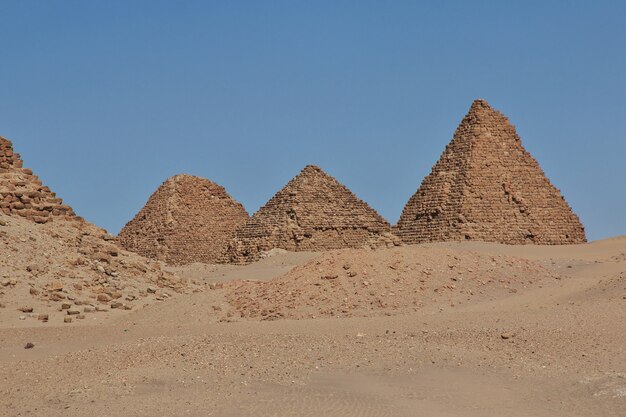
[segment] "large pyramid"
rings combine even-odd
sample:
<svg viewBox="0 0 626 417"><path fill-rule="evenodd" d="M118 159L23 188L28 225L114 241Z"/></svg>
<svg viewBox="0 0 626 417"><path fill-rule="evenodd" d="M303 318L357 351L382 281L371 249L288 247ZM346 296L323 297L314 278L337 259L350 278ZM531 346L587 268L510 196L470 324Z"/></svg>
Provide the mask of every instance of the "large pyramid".
<svg viewBox="0 0 626 417"><path fill-rule="evenodd" d="M550 182L534 158L524 149L514 127L503 114L493 109L483 100L475 100L440 159L417 191L406 204L395 230L404 242L409 243L460 240L475 240L513 244L574 244L586 241L584 228L558 190Z"/></svg>
<svg viewBox="0 0 626 417"><path fill-rule="evenodd" d="M39 223L46 223L56 216L75 218L73 210L62 202L48 187L44 186L37 176L29 169L23 168L23 163L19 154L14 152L12 142L0 136L0 210L8 215L17 215Z"/></svg>
<svg viewBox="0 0 626 417"><path fill-rule="evenodd" d="M247 221L250 217L243 206L237 202L220 186L206 179L188 175L177 175L164 182L149 199L145 206L119 233L118 240L124 248L150 258L161 260L174 265L188 264L194 262L214 263L220 259L236 227Z"/></svg>
<svg viewBox="0 0 626 417"><path fill-rule="evenodd" d="M290 251L316 251L345 248L357 248L384 237L390 230L390 224L364 202L356 197L350 190L316 166L310 165L305 168L271 199L245 224L236 230L236 234L228 248L226 261L237 263L249 262L259 259L262 252L277 248L281 248Z"/></svg>

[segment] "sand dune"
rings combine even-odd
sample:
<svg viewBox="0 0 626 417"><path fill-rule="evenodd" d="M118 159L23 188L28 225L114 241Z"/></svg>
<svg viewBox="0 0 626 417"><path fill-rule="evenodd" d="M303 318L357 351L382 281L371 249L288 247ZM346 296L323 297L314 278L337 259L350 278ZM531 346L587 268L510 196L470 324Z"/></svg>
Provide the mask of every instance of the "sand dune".
<svg viewBox="0 0 626 417"><path fill-rule="evenodd" d="M104 313L77 323L20 321L8 288L0 298L7 308L0 309L0 415L66 416L138 416L157 415L180 416L287 416L294 415L339 416L623 416L626 409L626 320L626 239L622 237L583 245L562 247L514 246L475 243L408 246L393 249L336 251L322 254L283 253L247 266L215 266L198 264L170 269L194 284L195 292L181 293L159 301L154 298L130 311ZM15 273L0 263L4 275ZM35 346L24 350L27 341Z"/></svg>

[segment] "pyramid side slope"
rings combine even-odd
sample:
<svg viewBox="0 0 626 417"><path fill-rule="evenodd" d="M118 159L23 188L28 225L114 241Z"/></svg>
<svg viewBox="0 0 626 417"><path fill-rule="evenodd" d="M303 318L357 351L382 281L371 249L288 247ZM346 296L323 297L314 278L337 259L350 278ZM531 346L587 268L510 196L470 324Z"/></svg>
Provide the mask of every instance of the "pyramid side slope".
<svg viewBox="0 0 626 417"><path fill-rule="evenodd" d="M220 259L228 242L233 235L235 228L249 220L249 216L244 207L230 196L222 186L203 178L185 175L177 175L164 182L150 198L146 204L135 217L121 231L118 238L123 247L147 257L162 260L171 264L177 265L195 262L213 263Z"/></svg>
<svg viewBox="0 0 626 417"><path fill-rule="evenodd" d="M315 251L363 246L371 239L389 232L390 224L366 203L358 198L346 187L334 178L315 166L307 166L302 172L290 181L253 215L251 219L237 230L229 246L226 261L239 263L257 260L262 252L277 248L293 251Z"/></svg>
<svg viewBox="0 0 626 417"><path fill-rule="evenodd" d="M503 114L490 108L486 102L480 101L474 103L455 133L454 137L431 172L424 180L417 192L408 202L396 227L397 234L407 243L415 243L454 240L478 240L512 244L574 244L586 241L583 226L561 194L550 182L537 162L523 147L514 127Z"/></svg>
<svg viewBox="0 0 626 417"><path fill-rule="evenodd" d="M77 219L71 207L63 204L62 199L57 197L48 187L43 185L40 179L29 169L23 167L23 162L19 154L14 152L12 142L0 136L0 209L4 214L12 216L19 216L38 223L46 223L56 217L66 217L72 219Z"/></svg>

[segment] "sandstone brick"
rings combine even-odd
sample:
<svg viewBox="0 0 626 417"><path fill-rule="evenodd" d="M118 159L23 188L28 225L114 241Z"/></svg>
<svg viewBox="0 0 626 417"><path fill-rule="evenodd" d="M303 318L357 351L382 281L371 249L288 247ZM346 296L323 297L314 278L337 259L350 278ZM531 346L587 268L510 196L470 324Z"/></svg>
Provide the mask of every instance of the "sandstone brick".
<svg viewBox="0 0 626 417"><path fill-rule="evenodd" d="M250 218L244 207L230 196L224 188L206 179L188 175L177 175L164 182L150 198L144 208L123 228L118 237L119 243L126 249L147 257L177 265L195 262L214 263L221 258L228 242L232 238L235 228L245 222Z"/></svg>
<svg viewBox="0 0 626 417"><path fill-rule="evenodd" d="M41 187L41 182L33 173L31 169L23 168L23 163L19 154L14 152L12 142L0 136L0 209L7 215L17 215L38 223L47 223L50 219L50 214L57 217L61 216L71 218L76 218L72 208L62 204L61 199L54 199L54 194L46 187Z"/></svg>
<svg viewBox="0 0 626 417"><path fill-rule="evenodd" d="M416 243L440 241L475 240L513 244L573 244L586 242L584 228L558 190L550 182L534 158L525 150L515 129L504 115L493 109L483 100L476 100L457 129L452 140L447 146L440 159L405 206L399 221L394 230L405 243Z"/></svg>
<svg viewBox="0 0 626 417"><path fill-rule="evenodd" d="M359 248L390 231L390 224L363 201L357 198L350 190L316 166L310 165L305 168L282 189L246 223L238 228L229 244L224 258L225 262L243 263L258 260L263 252L278 248L290 251L319 251L346 248Z"/></svg>

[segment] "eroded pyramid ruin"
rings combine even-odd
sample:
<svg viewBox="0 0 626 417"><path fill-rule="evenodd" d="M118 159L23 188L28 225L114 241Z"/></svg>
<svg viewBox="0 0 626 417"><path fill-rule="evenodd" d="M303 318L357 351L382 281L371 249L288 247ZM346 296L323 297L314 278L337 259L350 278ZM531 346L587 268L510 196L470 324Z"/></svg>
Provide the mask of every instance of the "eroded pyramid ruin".
<svg viewBox="0 0 626 417"><path fill-rule="evenodd" d="M149 258L161 260L173 265L180 265L196 262L213 263L219 260L223 254L229 240L233 237L235 228L250 218L243 206L232 198L222 187L207 179L188 175L176 175L163 183L149 199L145 206L119 233L118 240L124 248Z"/></svg>
<svg viewBox="0 0 626 417"><path fill-rule="evenodd" d="M458 127L453 138L432 170L406 205L395 230L405 243L415 243L445 241L474 240L514 244L544 244L549 245L582 243L586 241L584 229L580 221L558 190L550 182L534 158L525 150L515 129L504 115L493 109L483 100L476 100Z"/></svg>
<svg viewBox="0 0 626 417"><path fill-rule="evenodd" d="M271 199L246 223L238 229L228 248L226 261L237 263L251 262L258 259L263 252L276 248L292 251L318 251L345 248L358 248L378 239L386 239L391 226L375 211L343 185L316 166L310 165L305 168Z"/></svg>
<svg viewBox="0 0 626 417"><path fill-rule="evenodd" d="M23 167L23 162L19 154L14 152L12 142L0 136L0 210L9 216L17 215L39 223L46 223L56 216L60 216L73 218L76 216L70 206L64 205L62 199L58 198L47 186L43 186L38 177L29 169Z"/></svg>

